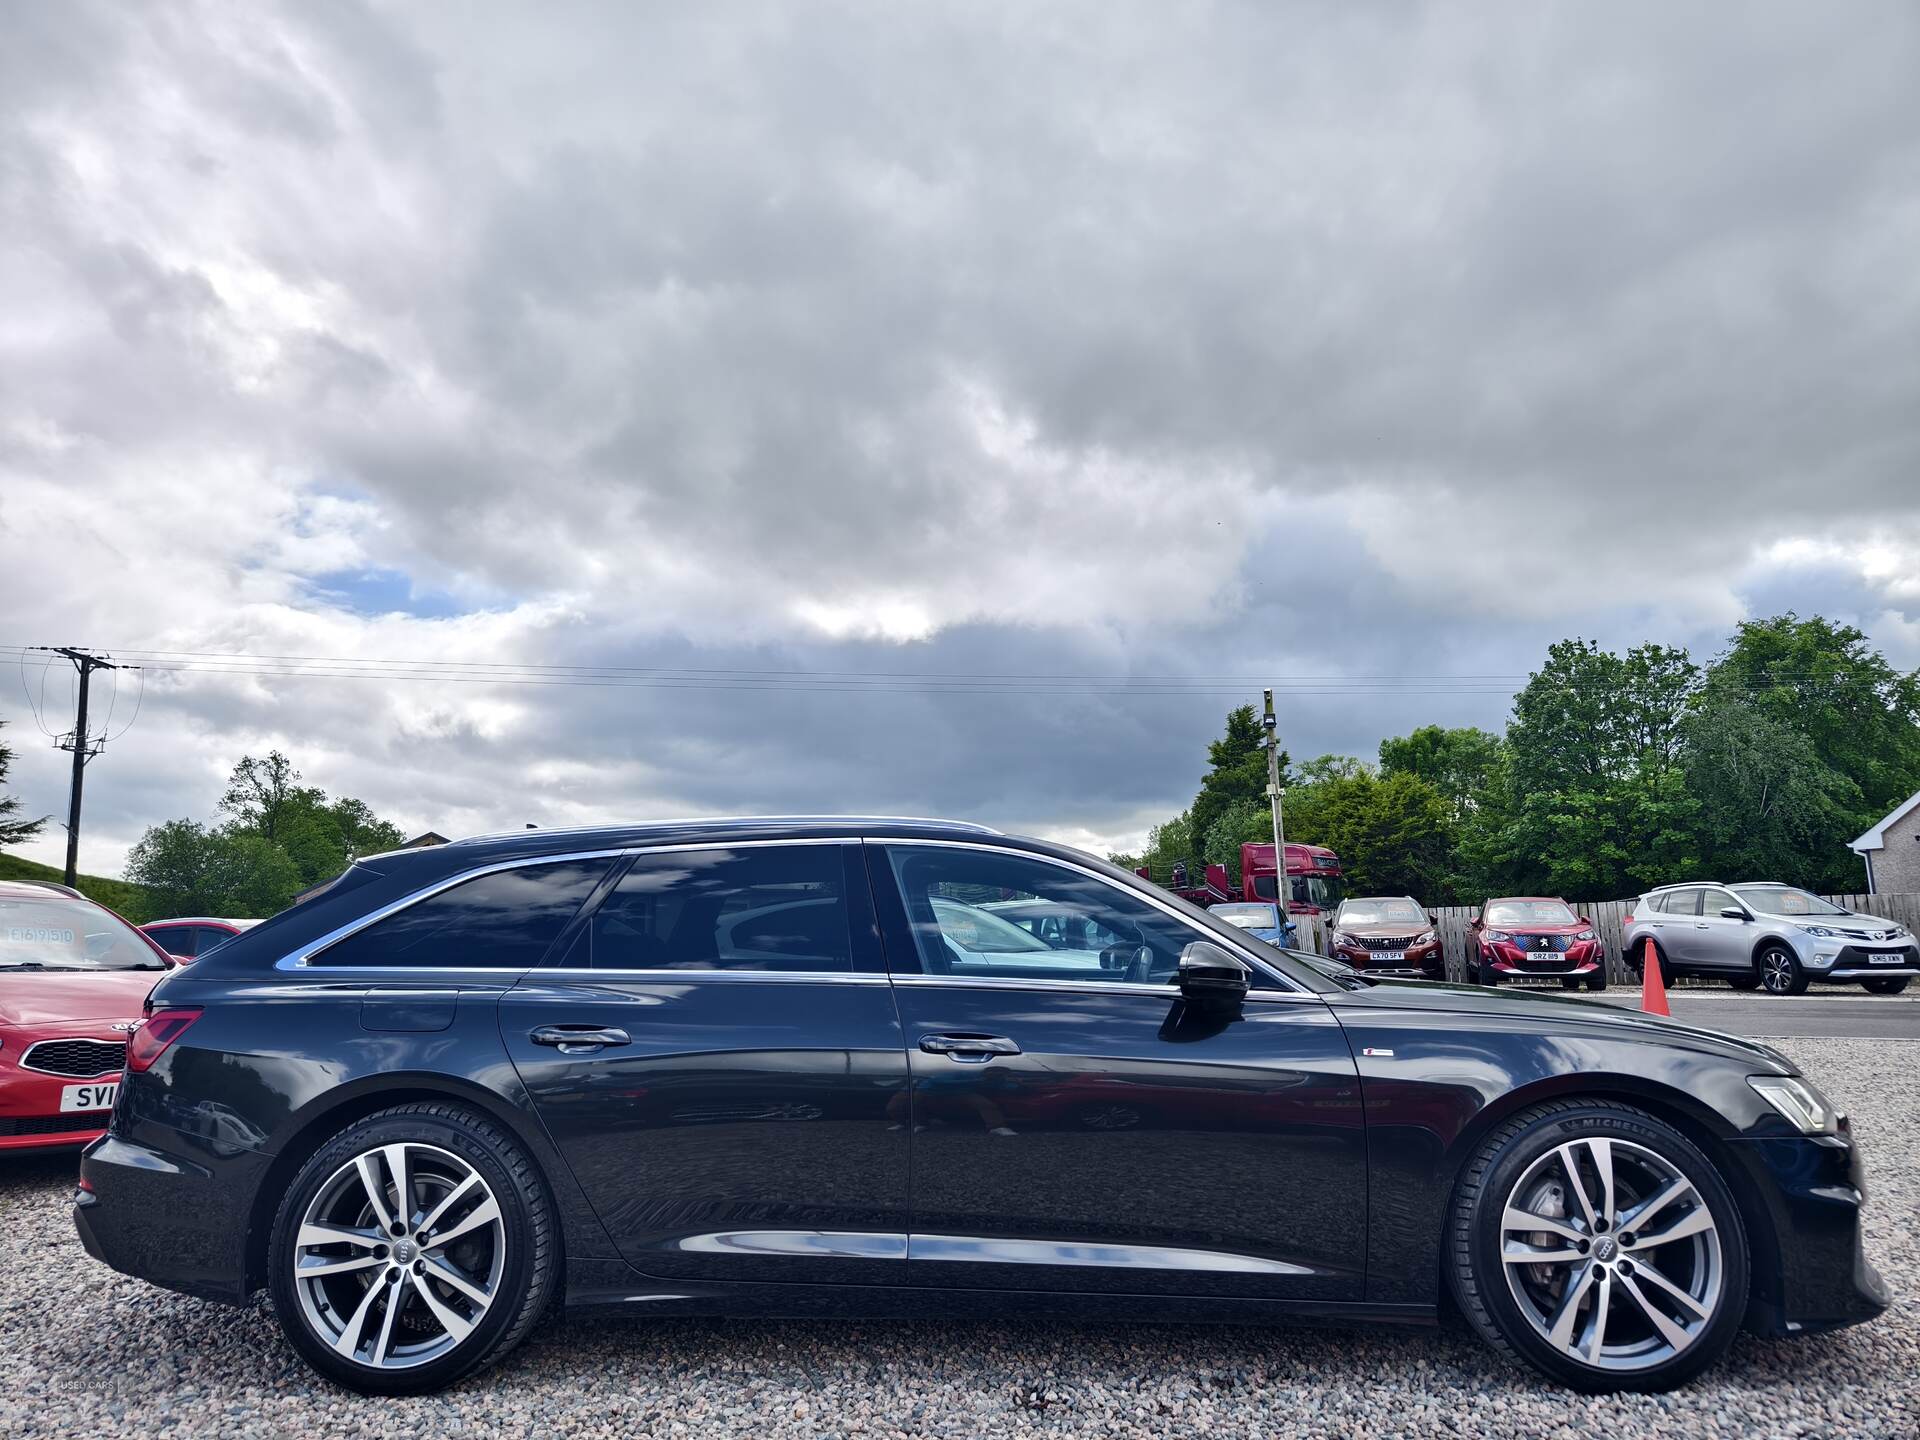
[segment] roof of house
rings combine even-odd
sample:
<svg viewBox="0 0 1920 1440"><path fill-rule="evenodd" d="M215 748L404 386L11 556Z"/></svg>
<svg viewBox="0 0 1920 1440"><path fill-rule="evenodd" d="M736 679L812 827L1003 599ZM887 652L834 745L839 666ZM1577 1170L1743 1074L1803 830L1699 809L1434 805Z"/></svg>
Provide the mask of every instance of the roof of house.
<svg viewBox="0 0 1920 1440"><path fill-rule="evenodd" d="M1920 806L1920 792L1919 790L1887 815L1877 824L1851 842L1849 848L1856 853L1885 848L1885 830Z"/></svg>

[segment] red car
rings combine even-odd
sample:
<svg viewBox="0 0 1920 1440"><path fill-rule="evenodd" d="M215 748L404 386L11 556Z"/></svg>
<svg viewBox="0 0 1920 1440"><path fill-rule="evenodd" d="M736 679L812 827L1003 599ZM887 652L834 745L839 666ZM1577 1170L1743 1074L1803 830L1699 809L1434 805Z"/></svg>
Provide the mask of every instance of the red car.
<svg viewBox="0 0 1920 1440"><path fill-rule="evenodd" d="M211 917L173 917L147 923L140 928L177 962L185 963L260 922L254 919L234 919Z"/></svg>
<svg viewBox="0 0 1920 1440"><path fill-rule="evenodd" d="M111 911L62 886L0 880L0 1151L77 1145L103 1133L127 1058L129 1039L142 1020L144 999L171 961L157 944Z"/></svg>
<svg viewBox="0 0 1920 1440"><path fill-rule="evenodd" d="M1513 978L1559 978L1564 988L1606 989L1604 949L1591 920L1574 912L1562 899L1551 897L1508 897L1486 900L1470 926L1477 958L1479 984L1491 986Z"/></svg>

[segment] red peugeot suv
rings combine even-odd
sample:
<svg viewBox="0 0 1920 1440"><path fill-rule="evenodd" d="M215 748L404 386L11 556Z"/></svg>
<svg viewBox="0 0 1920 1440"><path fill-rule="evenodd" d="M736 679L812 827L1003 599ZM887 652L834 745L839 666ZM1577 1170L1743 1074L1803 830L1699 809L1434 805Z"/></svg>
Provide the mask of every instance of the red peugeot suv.
<svg viewBox="0 0 1920 1440"><path fill-rule="evenodd" d="M1563 899L1549 897L1506 897L1486 900L1469 927L1474 939L1480 985L1498 985L1504 979L1559 978L1564 988L1574 989L1584 983L1589 990L1606 989L1604 948L1590 919L1574 912Z"/></svg>

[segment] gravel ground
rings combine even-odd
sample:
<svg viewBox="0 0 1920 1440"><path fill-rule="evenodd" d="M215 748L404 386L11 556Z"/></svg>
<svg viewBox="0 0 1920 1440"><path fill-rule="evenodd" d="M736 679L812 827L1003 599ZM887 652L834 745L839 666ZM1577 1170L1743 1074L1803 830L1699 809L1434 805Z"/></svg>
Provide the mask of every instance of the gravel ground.
<svg viewBox="0 0 1920 1440"><path fill-rule="evenodd" d="M72 1159L0 1160L0 1436L148 1435L575 1436L1343 1436L1634 1436L1901 1437L1920 1434L1920 1041L1800 1040L1780 1044L1851 1114L1869 1155L1868 1250L1898 1292L1894 1310L1869 1326L1793 1342L1740 1338L1727 1362L1687 1390L1670 1396L1585 1398L1544 1387L1459 1333L1152 1326L575 1321L549 1324L507 1362L448 1395L418 1400L364 1400L317 1381L282 1343L266 1304L238 1310L176 1296L109 1272L84 1256L68 1218Z"/></svg>

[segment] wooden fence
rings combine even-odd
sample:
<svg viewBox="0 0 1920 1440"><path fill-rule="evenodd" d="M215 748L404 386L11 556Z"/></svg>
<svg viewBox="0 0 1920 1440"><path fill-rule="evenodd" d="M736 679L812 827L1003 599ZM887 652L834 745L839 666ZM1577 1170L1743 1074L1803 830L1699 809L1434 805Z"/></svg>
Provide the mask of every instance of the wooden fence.
<svg viewBox="0 0 1920 1440"><path fill-rule="evenodd" d="M1634 978L1626 963L1622 941L1623 922L1636 903L1636 899L1575 903L1574 910L1592 920L1605 947L1609 980L1613 983L1628 983ZM1436 911L1449 980L1472 981L1469 963L1474 951L1467 926L1478 907L1445 907ZM1880 895L1842 894L1823 897L1832 903L1857 912L1875 915L1920 931L1920 893Z"/></svg>

